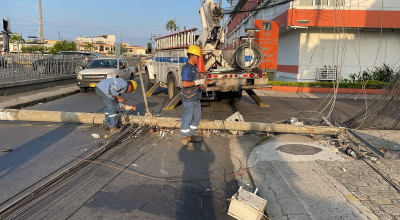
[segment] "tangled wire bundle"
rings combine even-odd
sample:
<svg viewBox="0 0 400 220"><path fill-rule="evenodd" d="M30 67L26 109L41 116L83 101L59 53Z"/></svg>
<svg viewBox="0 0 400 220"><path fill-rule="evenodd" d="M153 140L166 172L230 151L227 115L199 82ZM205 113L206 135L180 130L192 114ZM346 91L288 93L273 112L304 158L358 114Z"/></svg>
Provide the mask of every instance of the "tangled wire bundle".
<svg viewBox="0 0 400 220"><path fill-rule="evenodd" d="M400 120L400 114L398 114L396 118L389 123L382 125L382 121L388 116L394 112L399 112L400 96L400 72L397 72L392 78L378 94L366 104L352 117L343 123L346 126L350 128L363 129L374 127L380 127L378 128L388 129L393 128L399 124Z"/></svg>
<svg viewBox="0 0 400 220"><path fill-rule="evenodd" d="M263 50L258 44L254 43L247 43L239 46L232 57L232 59L230 63L238 70L250 71L259 67L263 59ZM251 50L254 56L250 64L246 65L245 59L245 55L246 50Z"/></svg>

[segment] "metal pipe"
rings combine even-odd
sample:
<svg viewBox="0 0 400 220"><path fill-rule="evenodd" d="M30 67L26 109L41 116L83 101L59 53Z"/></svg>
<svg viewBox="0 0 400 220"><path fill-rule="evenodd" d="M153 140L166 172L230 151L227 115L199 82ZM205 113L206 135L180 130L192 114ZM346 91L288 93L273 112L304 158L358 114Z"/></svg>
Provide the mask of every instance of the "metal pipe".
<svg viewBox="0 0 400 220"><path fill-rule="evenodd" d="M210 129L250 131L285 133L316 134L334 135L346 131L346 129L341 127L304 126L285 124L258 123L256 122L236 122L217 120L201 120L198 129ZM29 110L5 109L0 109L0 120L18 121L33 121L56 122L68 122L94 124L103 124L105 114L71 112L51 111ZM130 123L138 123L146 125L156 125L160 127L171 128L180 128L181 118L154 117L136 116L131 115L129 118ZM120 121L125 124L128 123L123 116Z"/></svg>
<svg viewBox="0 0 400 220"><path fill-rule="evenodd" d="M143 79L141 69L140 64L137 65L138 68L140 80L141 84L142 92L144 99L146 111L146 116L152 117L152 116L148 108L147 98L146 97L146 93L144 87Z"/></svg>

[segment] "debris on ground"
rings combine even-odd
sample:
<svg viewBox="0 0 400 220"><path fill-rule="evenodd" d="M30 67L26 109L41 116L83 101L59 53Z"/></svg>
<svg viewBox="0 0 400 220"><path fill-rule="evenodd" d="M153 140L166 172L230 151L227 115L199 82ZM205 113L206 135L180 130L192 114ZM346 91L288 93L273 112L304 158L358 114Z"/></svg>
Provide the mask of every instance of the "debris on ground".
<svg viewBox="0 0 400 220"><path fill-rule="evenodd" d="M304 123L303 122L299 122L297 118L292 117L290 120L290 123L293 125L304 125Z"/></svg>
<svg viewBox="0 0 400 220"><path fill-rule="evenodd" d="M12 151L12 149L3 149L2 152L7 153Z"/></svg>
<svg viewBox="0 0 400 220"><path fill-rule="evenodd" d="M268 201L256 195L258 188L256 189L254 193L251 193L242 189L242 187L240 187L237 193L232 196L228 211L228 215L229 215L237 219L248 220L255 220L260 219L264 216L266 217L264 214L267 202Z"/></svg>
<svg viewBox="0 0 400 220"><path fill-rule="evenodd" d="M95 134L91 134L92 137L96 139L100 138L100 136L101 135L97 134L93 133Z"/></svg>
<svg viewBox="0 0 400 220"><path fill-rule="evenodd" d="M238 110L237 112L236 112L227 118L225 121L229 121L244 122L244 118L243 117L239 112ZM242 131L229 131L231 134L236 135L242 135L246 132Z"/></svg>

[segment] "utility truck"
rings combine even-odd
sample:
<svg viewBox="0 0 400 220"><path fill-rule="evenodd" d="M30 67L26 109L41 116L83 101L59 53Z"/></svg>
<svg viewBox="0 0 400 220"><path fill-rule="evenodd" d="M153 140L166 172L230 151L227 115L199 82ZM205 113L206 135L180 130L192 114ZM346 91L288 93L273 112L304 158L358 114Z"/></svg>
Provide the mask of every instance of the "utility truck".
<svg viewBox="0 0 400 220"><path fill-rule="evenodd" d="M216 95L217 101L235 103L241 100L243 90L247 92L253 100L263 107L267 106L256 94L252 89L264 88L268 87L268 76L276 73L277 50L279 30L279 23L271 21L256 20L254 28L248 28L245 30L248 35L240 37L237 42L230 46L222 49L225 45L224 28L220 23L224 16L224 12L221 7L221 0L218 6L213 0L201 0L201 6L199 12L202 28L200 35L196 35L196 28L180 31L171 35L155 37L155 45L152 58L147 60L145 67L147 87L147 96L151 96L154 91L160 86L167 88L168 97L171 101L166 109L172 109L180 100L180 90L182 86L181 77L181 71L187 60L187 50L190 45L195 44L199 46L202 50L202 57L200 57L198 65L200 78L205 78L209 83L203 95L203 99L214 99Z"/></svg>

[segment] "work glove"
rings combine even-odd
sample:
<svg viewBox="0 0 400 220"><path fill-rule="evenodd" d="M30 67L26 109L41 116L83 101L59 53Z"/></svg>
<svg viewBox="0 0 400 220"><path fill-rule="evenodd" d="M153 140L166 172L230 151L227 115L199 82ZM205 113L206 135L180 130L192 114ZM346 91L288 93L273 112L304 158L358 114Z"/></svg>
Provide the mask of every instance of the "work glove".
<svg viewBox="0 0 400 220"><path fill-rule="evenodd" d="M200 84L199 87L200 91L203 91L201 92L206 91L207 85L205 84Z"/></svg>
<svg viewBox="0 0 400 220"><path fill-rule="evenodd" d="M133 112L136 108L136 106L134 105L130 106L126 106L125 109L127 111L132 110Z"/></svg>
<svg viewBox="0 0 400 220"><path fill-rule="evenodd" d="M203 84L205 84L205 79L197 79L199 80L195 80L194 82L196 86Z"/></svg>

